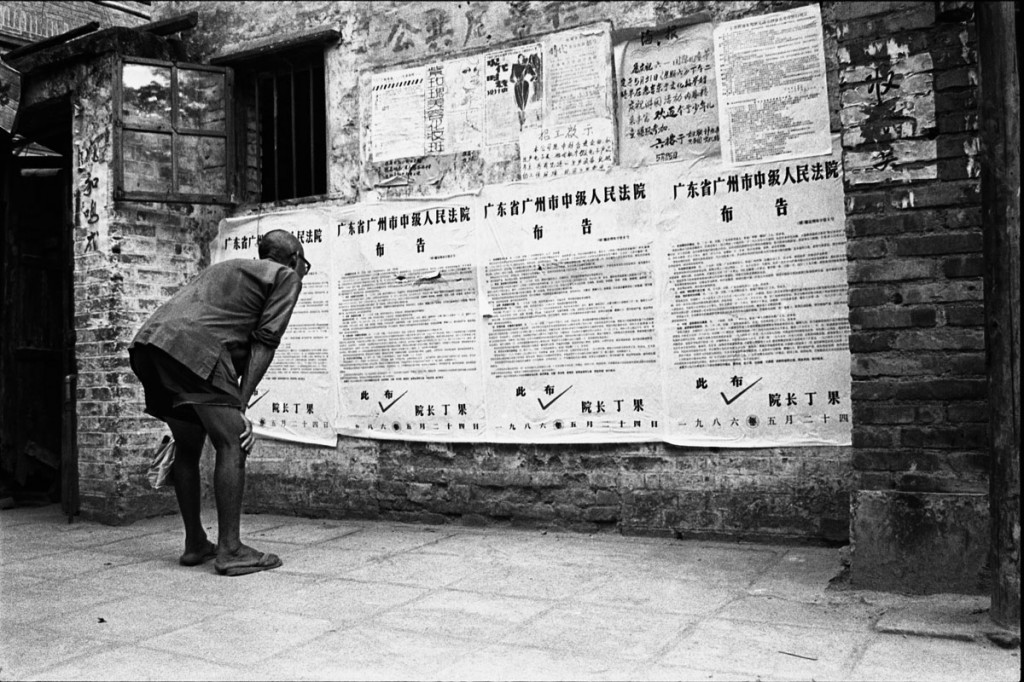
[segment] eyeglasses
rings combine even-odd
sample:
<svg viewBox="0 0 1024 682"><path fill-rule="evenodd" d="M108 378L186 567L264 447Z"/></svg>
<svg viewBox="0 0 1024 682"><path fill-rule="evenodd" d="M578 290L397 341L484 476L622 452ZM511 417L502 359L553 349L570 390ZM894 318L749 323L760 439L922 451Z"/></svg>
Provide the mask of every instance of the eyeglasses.
<svg viewBox="0 0 1024 682"><path fill-rule="evenodd" d="M297 252L294 255L302 261L304 269L303 275L307 275L311 272L312 268L312 264L302 255Z"/></svg>

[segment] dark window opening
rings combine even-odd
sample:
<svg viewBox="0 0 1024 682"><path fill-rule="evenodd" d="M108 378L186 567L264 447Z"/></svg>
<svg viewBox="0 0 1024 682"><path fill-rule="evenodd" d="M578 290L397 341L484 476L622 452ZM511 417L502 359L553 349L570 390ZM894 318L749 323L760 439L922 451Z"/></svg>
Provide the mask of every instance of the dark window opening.
<svg viewBox="0 0 1024 682"><path fill-rule="evenodd" d="M327 152L324 71L322 51L275 59L275 69L258 71L254 74L258 135L260 144L261 202L269 202L325 194L327 190L326 156Z"/></svg>

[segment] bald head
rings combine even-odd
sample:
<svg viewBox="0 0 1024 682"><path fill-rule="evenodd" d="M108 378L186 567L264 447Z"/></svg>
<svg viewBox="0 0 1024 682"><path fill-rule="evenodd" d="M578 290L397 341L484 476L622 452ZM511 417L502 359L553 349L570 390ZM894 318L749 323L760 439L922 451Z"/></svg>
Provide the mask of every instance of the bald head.
<svg viewBox="0 0 1024 682"><path fill-rule="evenodd" d="M304 255L304 249L300 241L289 232L278 229L264 234L259 242L258 251L260 259L268 259L291 268L302 278L309 272L310 266Z"/></svg>
<svg viewBox="0 0 1024 682"><path fill-rule="evenodd" d="M260 259L269 259L279 263L287 265L296 253L302 253L302 246L296 237L284 230L276 229L264 234L259 242L258 251Z"/></svg>

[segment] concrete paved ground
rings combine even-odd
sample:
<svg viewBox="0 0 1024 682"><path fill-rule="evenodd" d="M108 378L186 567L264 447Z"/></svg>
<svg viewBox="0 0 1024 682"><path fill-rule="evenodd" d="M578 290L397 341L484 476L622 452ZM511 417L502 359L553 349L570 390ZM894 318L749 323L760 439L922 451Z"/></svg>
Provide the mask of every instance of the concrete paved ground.
<svg viewBox="0 0 1024 682"><path fill-rule="evenodd" d="M255 547L280 554L283 568L238 578L218 577L211 564L191 569L176 565L182 539L177 516L149 519L124 528L79 521L69 525L56 506L0 510L0 679L234 679L793 680L1020 680L1020 649L1001 649L979 635L988 599L950 595L917 599L882 593L826 589L841 567L838 549L705 542L355 521L328 521L264 515L243 516L243 538Z"/></svg>

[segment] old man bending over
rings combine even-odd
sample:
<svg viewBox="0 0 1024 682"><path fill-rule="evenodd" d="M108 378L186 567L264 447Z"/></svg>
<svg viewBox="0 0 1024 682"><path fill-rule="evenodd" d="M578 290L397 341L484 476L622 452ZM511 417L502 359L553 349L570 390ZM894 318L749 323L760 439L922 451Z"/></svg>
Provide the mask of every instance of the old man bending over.
<svg viewBox="0 0 1024 682"><path fill-rule="evenodd" d="M177 447L171 475L185 528L185 550L180 559L181 565L194 566L214 558L216 570L223 575L241 575L279 567L282 562L275 554L263 553L240 542L240 524L245 478L245 460L255 441L251 423L244 414L251 396L270 365L298 300L303 278L311 269L300 242L288 232L276 230L264 234L258 246L259 260L235 259L210 266L152 314L129 345L130 365L144 386L146 412L168 424ZM216 451L214 486L218 520L217 545L208 540L200 518L201 495L199 459L207 435Z"/></svg>

